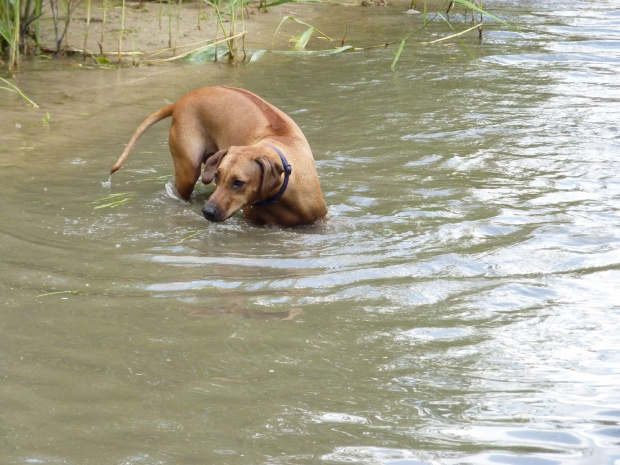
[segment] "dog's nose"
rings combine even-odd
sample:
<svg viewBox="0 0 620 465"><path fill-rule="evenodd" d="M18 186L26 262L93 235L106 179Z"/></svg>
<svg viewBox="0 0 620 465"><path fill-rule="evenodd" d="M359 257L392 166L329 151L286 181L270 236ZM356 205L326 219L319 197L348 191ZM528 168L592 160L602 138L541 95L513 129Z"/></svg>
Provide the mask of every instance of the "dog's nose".
<svg viewBox="0 0 620 465"><path fill-rule="evenodd" d="M212 221L212 222L217 221L218 213L218 208L212 205L205 205L205 206L202 211L203 211L204 216L207 220Z"/></svg>

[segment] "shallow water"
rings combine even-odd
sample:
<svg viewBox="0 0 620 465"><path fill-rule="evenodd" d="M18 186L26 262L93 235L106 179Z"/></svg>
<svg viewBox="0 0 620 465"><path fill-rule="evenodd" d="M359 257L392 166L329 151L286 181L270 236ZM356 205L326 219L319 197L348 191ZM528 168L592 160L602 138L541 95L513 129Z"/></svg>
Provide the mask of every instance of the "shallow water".
<svg viewBox="0 0 620 465"><path fill-rule="evenodd" d="M478 66L456 45L407 48L395 72L390 70L391 51L306 58L271 53L245 67L179 65L104 71L66 69L52 64L32 65L15 82L43 107L31 110L16 97L0 93L0 196L3 200L0 248L0 463L15 464L519 464L620 464L620 79L620 19L617 2L504 3L497 8L505 19L519 24L520 33L490 23L483 46L468 44L480 58ZM168 122L153 127L109 184L107 173L138 123L149 113L195 88L219 83L248 88L283 109L299 123L311 143L330 214L328 220L313 227L290 229L255 227L238 216L223 224L207 224L199 210L212 188L199 186L190 205L169 197L164 186L173 169L166 143ZM114 208L101 206L112 193L128 201ZM429 34L439 37L446 29L438 24ZM47 110L51 124L40 123Z"/></svg>

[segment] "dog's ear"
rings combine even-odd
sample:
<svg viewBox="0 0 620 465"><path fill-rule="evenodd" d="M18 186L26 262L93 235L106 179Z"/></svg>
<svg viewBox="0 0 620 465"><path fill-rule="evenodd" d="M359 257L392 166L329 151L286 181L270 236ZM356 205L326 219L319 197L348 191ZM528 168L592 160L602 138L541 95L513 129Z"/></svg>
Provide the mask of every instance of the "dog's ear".
<svg viewBox="0 0 620 465"><path fill-rule="evenodd" d="M267 199L273 190L281 184L281 175L284 171L284 169L281 165L266 157L261 157L257 159L257 161L261 167L262 173L262 177L258 194L260 199Z"/></svg>
<svg viewBox="0 0 620 465"><path fill-rule="evenodd" d="M208 184L212 182L215 176L217 170L223 157L228 153L228 149L224 149L217 152L212 155L206 160L205 165L204 172L202 176L202 181L204 184Z"/></svg>

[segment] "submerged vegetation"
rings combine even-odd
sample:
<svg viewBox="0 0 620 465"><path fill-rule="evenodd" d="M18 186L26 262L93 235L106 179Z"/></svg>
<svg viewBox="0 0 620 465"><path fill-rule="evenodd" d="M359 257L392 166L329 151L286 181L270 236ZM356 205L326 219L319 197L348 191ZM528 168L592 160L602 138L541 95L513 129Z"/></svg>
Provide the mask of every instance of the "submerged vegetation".
<svg viewBox="0 0 620 465"><path fill-rule="evenodd" d="M114 208L131 201L134 193L132 192L123 192L121 193L111 194L111 195L98 199L92 203L96 205L94 209L110 208Z"/></svg>

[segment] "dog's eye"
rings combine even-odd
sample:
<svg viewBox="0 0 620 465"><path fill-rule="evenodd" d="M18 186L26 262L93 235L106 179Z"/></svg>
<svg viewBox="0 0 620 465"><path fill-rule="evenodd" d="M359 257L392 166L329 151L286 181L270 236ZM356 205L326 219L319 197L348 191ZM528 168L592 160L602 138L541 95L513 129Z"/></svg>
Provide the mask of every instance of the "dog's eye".
<svg viewBox="0 0 620 465"><path fill-rule="evenodd" d="M241 189L245 184L246 183L240 180L234 180L231 185L232 189Z"/></svg>

